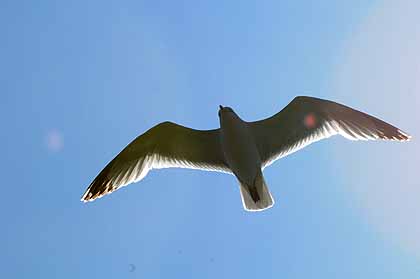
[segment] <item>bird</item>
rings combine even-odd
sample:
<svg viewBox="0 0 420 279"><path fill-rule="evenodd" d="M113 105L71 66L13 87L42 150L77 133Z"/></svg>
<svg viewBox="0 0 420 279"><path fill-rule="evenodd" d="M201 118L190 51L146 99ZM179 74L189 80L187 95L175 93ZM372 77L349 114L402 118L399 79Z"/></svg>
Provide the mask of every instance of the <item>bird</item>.
<svg viewBox="0 0 420 279"><path fill-rule="evenodd" d="M274 199L264 179L263 170L277 160L293 153L317 141L339 134L350 140L376 140L409 141L411 136L399 129L373 116L333 101L307 96L297 96L279 112L266 119L250 122L242 120L232 108L220 105L218 113L220 128L209 130L196 130L169 121L163 122L151 128L128 144L114 159L109 162L90 184L82 197L82 201L89 202L113 192L122 187L143 179L150 170L177 167L221 172L234 175L238 181L242 204L246 211L261 211L274 206Z"/></svg>

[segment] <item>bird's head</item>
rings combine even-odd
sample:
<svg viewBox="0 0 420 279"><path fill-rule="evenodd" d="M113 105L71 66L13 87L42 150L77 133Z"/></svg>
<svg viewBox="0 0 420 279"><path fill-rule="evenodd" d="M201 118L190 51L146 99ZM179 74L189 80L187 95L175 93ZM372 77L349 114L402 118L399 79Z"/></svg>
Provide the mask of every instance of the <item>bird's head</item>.
<svg viewBox="0 0 420 279"><path fill-rule="evenodd" d="M229 113L233 113L233 112L232 108L228 107L224 107L221 105L219 105L219 110L218 114L220 118L223 115L221 114Z"/></svg>

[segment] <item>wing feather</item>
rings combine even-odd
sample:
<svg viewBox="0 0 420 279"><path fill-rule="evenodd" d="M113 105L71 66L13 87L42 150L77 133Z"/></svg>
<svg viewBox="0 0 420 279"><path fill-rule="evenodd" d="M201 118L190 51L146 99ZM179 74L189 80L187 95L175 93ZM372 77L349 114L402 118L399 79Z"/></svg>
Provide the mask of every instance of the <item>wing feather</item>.
<svg viewBox="0 0 420 279"><path fill-rule="evenodd" d="M99 174L88 187L82 198L82 201L90 201L103 196L131 183L139 181L144 178L151 169L156 169L176 167L216 171L230 173L230 170L225 163L219 141L219 129L202 131L198 130L194 130L171 122L164 122L157 125L135 139L114 158Z"/></svg>
<svg viewBox="0 0 420 279"><path fill-rule="evenodd" d="M255 138L256 142L264 167L269 165L279 158L286 156L314 142L339 134L350 140L387 140L406 141L411 138L408 134L393 126L379 119L367 114L343 105L331 101L310 97L301 96L296 98L281 111L273 116L263 120L248 123Z"/></svg>

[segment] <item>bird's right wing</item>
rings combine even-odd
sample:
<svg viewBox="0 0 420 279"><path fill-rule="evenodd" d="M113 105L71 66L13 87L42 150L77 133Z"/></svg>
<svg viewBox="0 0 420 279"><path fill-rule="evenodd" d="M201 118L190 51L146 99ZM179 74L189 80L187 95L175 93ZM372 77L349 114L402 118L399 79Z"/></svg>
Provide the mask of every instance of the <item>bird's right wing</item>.
<svg viewBox="0 0 420 279"><path fill-rule="evenodd" d="M248 123L255 138L264 168L276 160L300 149L314 142L339 134L351 140L378 140L376 139L403 141L409 140L410 136L397 128L377 118L343 105L331 101L310 97L297 97L282 110L273 116L264 120Z"/></svg>
<svg viewBox="0 0 420 279"><path fill-rule="evenodd" d="M224 160L219 140L219 129L202 131L198 130L194 130L171 122L164 122L157 125L135 139L112 160L99 174L90 185L83 196L81 201L90 201L103 196L131 183L136 182L145 177L149 170L156 168L165 168L174 167L199 169L231 173Z"/></svg>

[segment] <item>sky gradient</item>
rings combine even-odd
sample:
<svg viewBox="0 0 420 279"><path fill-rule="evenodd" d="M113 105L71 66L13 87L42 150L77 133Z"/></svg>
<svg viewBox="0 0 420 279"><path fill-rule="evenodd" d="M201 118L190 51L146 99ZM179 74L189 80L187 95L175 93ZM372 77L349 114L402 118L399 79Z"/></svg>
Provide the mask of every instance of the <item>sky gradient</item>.
<svg viewBox="0 0 420 279"><path fill-rule="evenodd" d="M169 1L17 1L0 3L0 30L4 49L0 54L0 111L3 135L0 139L2 146L3 193L0 208L1 278L198 278L418 278L420 274L420 213L418 171L420 147L415 139L419 137L420 39L416 12L420 7L415 1L268 1ZM413 135L413 141L403 144L387 142L351 142L339 137L316 143L275 163L265 170L265 178L276 201L275 207L263 212L251 213L243 211L237 181L231 175L182 169L154 170L143 180L92 203L82 204L80 197L96 174L130 141L157 123L168 120L197 129L218 128L218 105L231 106L245 120L261 119L276 113L297 95L307 95L334 100L372 114Z"/></svg>

